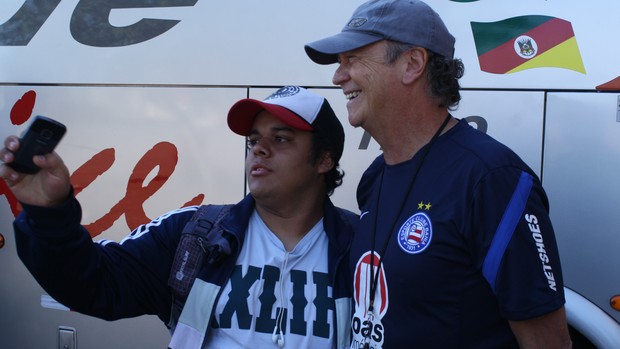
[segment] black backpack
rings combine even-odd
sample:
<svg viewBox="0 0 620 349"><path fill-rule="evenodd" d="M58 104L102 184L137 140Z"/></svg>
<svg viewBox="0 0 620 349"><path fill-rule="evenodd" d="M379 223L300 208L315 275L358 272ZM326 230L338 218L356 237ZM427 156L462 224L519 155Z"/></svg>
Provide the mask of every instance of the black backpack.
<svg viewBox="0 0 620 349"><path fill-rule="evenodd" d="M168 284L172 291L175 300L184 303L199 271L205 263L216 264L231 253L231 237L223 232L219 225L219 221L225 216L233 205L201 205L183 229L176 251L169 277Z"/></svg>

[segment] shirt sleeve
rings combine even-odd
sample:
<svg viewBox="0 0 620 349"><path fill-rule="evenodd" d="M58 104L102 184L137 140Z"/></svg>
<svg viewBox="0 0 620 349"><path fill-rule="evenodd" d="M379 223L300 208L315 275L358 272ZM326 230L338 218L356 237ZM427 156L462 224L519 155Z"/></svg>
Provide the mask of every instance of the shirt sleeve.
<svg viewBox="0 0 620 349"><path fill-rule="evenodd" d="M476 237L480 248L477 252L482 262L481 267L483 273L497 297L500 310L503 316L510 320L524 320L543 315L558 309L564 304L564 296L562 274L558 250L553 228L549 217L548 200L539 180L533 173L513 167L505 167L490 172L479 184L476 190L477 195L474 206L474 217Z"/></svg>
<svg viewBox="0 0 620 349"><path fill-rule="evenodd" d="M93 242L88 232L80 225L81 209L77 200L73 197L59 207L47 208L23 205L24 209L16 219L14 225L18 255L33 276L50 296L71 309L89 315L109 320L131 317L147 314L154 314L164 321L168 320L171 307L171 294L167 284L167 280L184 219L189 219L194 212L165 215L136 229L123 243L109 242L102 244Z"/></svg>

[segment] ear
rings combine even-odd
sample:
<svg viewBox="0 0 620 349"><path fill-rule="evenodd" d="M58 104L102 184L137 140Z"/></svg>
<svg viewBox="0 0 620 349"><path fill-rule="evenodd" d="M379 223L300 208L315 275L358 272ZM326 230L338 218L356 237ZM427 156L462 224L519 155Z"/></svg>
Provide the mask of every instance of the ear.
<svg viewBox="0 0 620 349"><path fill-rule="evenodd" d="M323 152L323 153L318 161L317 166L317 170L319 174L324 174L330 171L335 165L335 163L330 152Z"/></svg>
<svg viewBox="0 0 620 349"><path fill-rule="evenodd" d="M426 70L426 65L428 61L429 57L427 50L423 48L419 47L414 47L405 53L404 55L406 67L404 73L402 77L402 82L405 84L410 84L419 79L423 76Z"/></svg>

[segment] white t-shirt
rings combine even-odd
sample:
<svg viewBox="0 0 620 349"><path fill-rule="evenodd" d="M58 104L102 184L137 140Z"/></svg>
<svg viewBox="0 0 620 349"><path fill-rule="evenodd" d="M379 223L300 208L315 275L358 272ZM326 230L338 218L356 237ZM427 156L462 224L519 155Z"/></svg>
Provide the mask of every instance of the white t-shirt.
<svg viewBox="0 0 620 349"><path fill-rule="evenodd" d="M209 331L207 348L278 348L277 339L283 340L283 348L335 348L333 322L334 303L332 293L332 289L329 285L327 256L328 240L321 220L302 238L292 251L287 252L283 244L254 211L250 219L244 242L233 273L224 288L216 306L214 326ZM273 332L276 327L275 343Z"/></svg>

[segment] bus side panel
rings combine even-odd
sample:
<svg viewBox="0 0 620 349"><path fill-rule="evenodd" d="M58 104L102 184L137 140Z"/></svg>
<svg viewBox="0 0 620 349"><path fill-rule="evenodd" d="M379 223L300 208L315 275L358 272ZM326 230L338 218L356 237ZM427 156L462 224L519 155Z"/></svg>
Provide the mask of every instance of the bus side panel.
<svg viewBox="0 0 620 349"><path fill-rule="evenodd" d="M550 198L551 214L559 244L565 282L567 286L583 295L620 322L620 313L612 309L609 302L611 297L620 293L620 279L617 274L620 263L620 216L617 211L620 206L620 183L617 178L620 171L620 124L617 118L619 93L568 93L556 92L548 95L545 149L544 185Z"/></svg>

